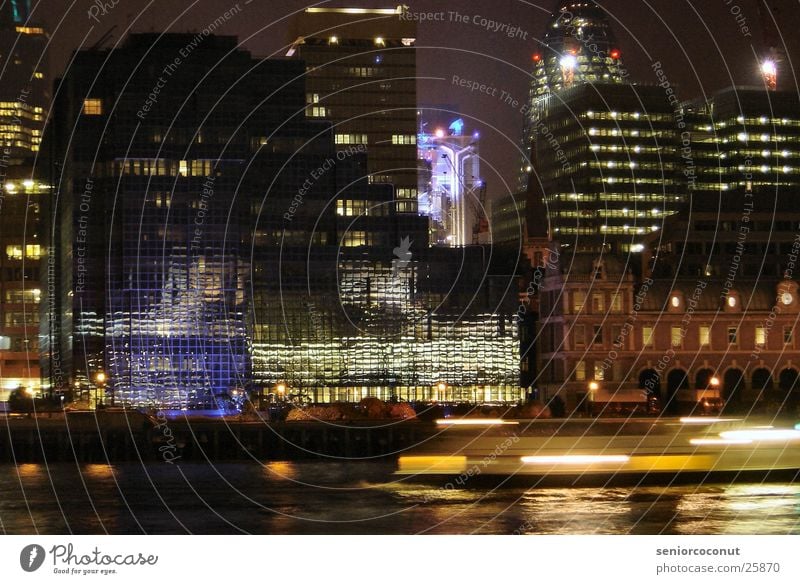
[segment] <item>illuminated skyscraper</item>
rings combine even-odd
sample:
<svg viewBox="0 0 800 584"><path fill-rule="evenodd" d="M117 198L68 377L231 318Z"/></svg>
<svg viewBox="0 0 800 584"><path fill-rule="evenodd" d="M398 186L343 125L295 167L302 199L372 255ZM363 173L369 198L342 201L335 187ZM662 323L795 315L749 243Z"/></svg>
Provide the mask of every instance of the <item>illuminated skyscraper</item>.
<svg viewBox="0 0 800 584"><path fill-rule="evenodd" d="M755 194L800 189L800 102L793 92L768 91L763 87L731 87L716 93L707 100L698 100L685 104L680 114L691 137L691 143L686 145L682 158L688 191L694 197L704 197L716 202L721 195L749 192Z"/></svg>
<svg viewBox="0 0 800 584"><path fill-rule="evenodd" d="M621 52L617 45L612 26L605 11L592 0L569 1L559 0L551 16L544 34L543 46L532 55L533 69L523 131L522 149L524 154L520 174L520 192L526 189L531 168L531 143L537 139L536 126L541 116L542 99L560 90L584 83L626 83L627 73L622 65Z"/></svg>
<svg viewBox="0 0 800 584"><path fill-rule="evenodd" d="M683 175L678 153L680 140L672 106L660 87L613 84L581 84L544 98L540 104L541 117L537 122L538 137L532 157L534 166L529 193L529 212L547 213L553 237L562 244L584 250L604 250L620 253L641 251L644 234L659 230L665 217L677 211L685 200Z"/></svg>
<svg viewBox="0 0 800 584"><path fill-rule="evenodd" d="M9 150L4 159L4 167L13 162L19 162L39 151L46 109L49 103L48 82L45 77L47 67L45 54L48 38L43 28L31 20L30 0L10 0L0 4L0 61L3 82L0 86L0 147Z"/></svg>

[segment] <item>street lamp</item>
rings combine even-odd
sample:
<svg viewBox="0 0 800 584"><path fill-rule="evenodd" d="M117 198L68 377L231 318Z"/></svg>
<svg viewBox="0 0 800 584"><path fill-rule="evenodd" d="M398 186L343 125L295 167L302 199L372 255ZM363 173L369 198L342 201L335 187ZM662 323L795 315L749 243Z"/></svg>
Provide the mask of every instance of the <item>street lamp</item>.
<svg viewBox="0 0 800 584"><path fill-rule="evenodd" d="M720 379L713 375L709 381L710 385L715 388L719 386L720 384Z"/></svg>
<svg viewBox="0 0 800 584"><path fill-rule="evenodd" d="M593 403L595 399L595 394L599 388L599 384L593 380L588 384L588 388L589 392L587 402L587 412L590 416L593 415Z"/></svg>
<svg viewBox="0 0 800 584"><path fill-rule="evenodd" d="M102 402L100 402L99 394L101 387L103 390L103 397L105 393L106 374L102 370L95 375L95 380L96 384L95 389L96 394L95 407L97 408L99 402L102 406Z"/></svg>

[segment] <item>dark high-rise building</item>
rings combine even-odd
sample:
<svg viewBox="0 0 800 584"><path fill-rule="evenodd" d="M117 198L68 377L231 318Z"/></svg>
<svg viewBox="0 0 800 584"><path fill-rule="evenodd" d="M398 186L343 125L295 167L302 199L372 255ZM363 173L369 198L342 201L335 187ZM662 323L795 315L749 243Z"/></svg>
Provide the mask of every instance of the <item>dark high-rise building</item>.
<svg viewBox="0 0 800 584"><path fill-rule="evenodd" d="M531 144L538 139L536 128L542 114L541 107L543 99L561 90L585 83L620 84L626 81L627 74L622 65L621 52L616 43L615 35L606 12L592 0L569 1L559 0L549 19L543 38L543 47L532 55L533 69L523 131L522 149L524 154L520 174L520 191L526 190L531 169Z"/></svg>
<svg viewBox="0 0 800 584"><path fill-rule="evenodd" d="M236 38L186 34L142 34L130 36L120 48L81 51L75 57L54 103L53 125L48 131L48 150L55 154L59 204L50 211L56 224L52 241L57 298L50 301L56 312L51 324L49 360L58 362L60 377L49 365L56 391L75 384L79 391L108 389L109 397L123 403L179 406L208 403L249 381L247 286L250 275L251 208L264 193L268 173L248 172L253 165L260 171L258 156L279 153L283 161L314 136L308 127L291 123L303 98L302 70L296 62L256 60L237 46Z"/></svg>
<svg viewBox="0 0 800 584"><path fill-rule="evenodd" d="M0 60L3 82L0 86L0 146L3 150L2 168L12 163L21 161L39 151L46 110L49 104L48 82L45 77L47 67L45 51L49 39L43 28L30 20L31 9L29 0L10 0L0 4Z"/></svg>
<svg viewBox="0 0 800 584"><path fill-rule="evenodd" d="M581 84L544 98L540 105L541 116L536 123L535 151L531 154L534 169L529 190L529 209L546 209L553 237L563 244L581 249L608 250L623 253L641 251L644 235L659 229L665 217L677 211L684 201L684 175L678 161L680 137L675 121L673 107L660 87L623 84Z"/></svg>
<svg viewBox="0 0 800 584"><path fill-rule="evenodd" d="M341 150L353 145L367 146L369 181L391 184L396 192L399 213L417 213L417 126L415 21L404 19L405 8L370 9L312 7L297 15L292 23L289 55L305 62L307 116L332 121L337 150Z"/></svg>

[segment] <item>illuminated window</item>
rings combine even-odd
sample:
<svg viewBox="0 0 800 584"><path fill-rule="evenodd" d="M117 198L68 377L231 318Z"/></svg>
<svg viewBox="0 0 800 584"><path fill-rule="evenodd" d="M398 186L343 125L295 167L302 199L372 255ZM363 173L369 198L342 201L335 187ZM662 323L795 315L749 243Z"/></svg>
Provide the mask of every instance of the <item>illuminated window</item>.
<svg viewBox="0 0 800 584"><path fill-rule="evenodd" d="M15 260L19 260L23 258L23 253L22 246L16 245L8 245L6 248L6 254L9 259Z"/></svg>
<svg viewBox="0 0 800 584"><path fill-rule="evenodd" d="M585 381L586 377L586 364L583 360L576 363L574 376L576 381Z"/></svg>
<svg viewBox="0 0 800 584"><path fill-rule="evenodd" d="M392 145L416 145L416 135L412 134L410 135L392 135Z"/></svg>
<svg viewBox="0 0 800 584"><path fill-rule="evenodd" d="M701 347L710 346L710 327L706 325L701 325L699 328L699 343Z"/></svg>
<svg viewBox="0 0 800 584"><path fill-rule="evenodd" d="M355 247L367 245L367 237L366 232L362 231L349 231L344 235L342 242L343 247Z"/></svg>
<svg viewBox="0 0 800 584"><path fill-rule="evenodd" d="M411 188L397 188L397 199L417 199L417 189Z"/></svg>
<svg viewBox="0 0 800 584"><path fill-rule="evenodd" d="M42 254L41 253L41 245L26 245L26 249L25 254L27 258L32 259L40 259Z"/></svg>
<svg viewBox="0 0 800 584"><path fill-rule="evenodd" d="M792 344L793 342L793 328L791 327L784 327L783 332L784 344Z"/></svg>
<svg viewBox="0 0 800 584"><path fill-rule="evenodd" d="M611 301L611 311L615 313L619 313L623 311L622 304L622 295L619 291L612 294Z"/></svg>
<svg viewBox="0 0 800 584"><path fill-rule="evenodd" d="M42 72L36 71L34 74L34 78L37 79L42 79L44 78L44 74Z"/></svg>
<svg viewBox="0 0 800 584"><path fill-rule="evenodd" d="M179 163L179 172L180 176L186 177L188 174L188 161L182 159Z"/></svg>
<svg viewBox="0 0 800 584"><path fill-rule="evenodd" d="M762 326L755 327L755 344L758 346L762 346L766 344L766 328Z"/></svg>
<svg viewBox="0 0 800 584"><path fill-rule="evenodd" d="M94 98L85 98L83 105L83 114L89 116L96 116L103 115L103 104L102 99Z"/></svg>
<svg viewBox="0 0 800 584"><path fill-rule="evenodd" d="M681 327L671 327L671 345L674 347L681 347L683 338L682 331Z"/></svg>
<svg viewBox="0 0 800 584"><path fill-rule="evenodd" d="M728 337L728 342L733 345L737 344L738 332L738 331L737 327L728 327L727 331Z"/></svg>
<svg viewBox="0 0 800 584"><path fill-rule="evenodd" d="M352 144L368 144L368 138L366 134L335 134L335 144L349 145Z"/></svg>
<svg viewBox="0 0 800 584"><path fill-rule="evenodd" d="M598 381L604 381L604 368L602 362L596 361L594 365L594 379Z"/></svg>
<svg viewBox="0 0 800 584"><path fill-rule="evenodd" d="M585 292L581 291L576 291L572 293L573 305L573 311L577 313L583 309L585 302L586 296Z"/></svg>
<svg viewBox="0 0 800 584"><path fill-rule="evenodd" d="M644 347L653 348L653 328L645 325L642 329L642 342Z"/></svg>

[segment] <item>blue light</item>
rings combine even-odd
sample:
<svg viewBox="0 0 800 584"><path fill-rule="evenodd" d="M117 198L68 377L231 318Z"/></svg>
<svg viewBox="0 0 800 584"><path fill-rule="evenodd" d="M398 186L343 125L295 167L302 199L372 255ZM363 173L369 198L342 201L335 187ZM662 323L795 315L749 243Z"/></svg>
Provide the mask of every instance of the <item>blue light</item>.
<svg viewBox="0 0 800 584"><path fill-rule="evenodd" d="M453 133L454 135L458 136L462 135L463 127L464 127L464 123L463 119L459 118L450 124L449 128Z"/></svg>

